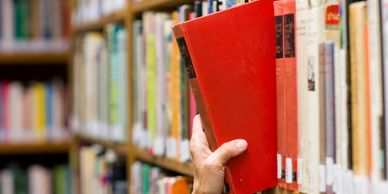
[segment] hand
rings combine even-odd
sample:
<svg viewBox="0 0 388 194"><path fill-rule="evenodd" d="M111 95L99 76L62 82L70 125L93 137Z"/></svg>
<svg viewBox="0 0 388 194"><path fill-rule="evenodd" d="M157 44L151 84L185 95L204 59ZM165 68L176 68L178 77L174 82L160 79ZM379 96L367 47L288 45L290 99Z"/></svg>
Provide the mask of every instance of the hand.
<svg viewBox="0 0 388 194"><path fill-rule="evenodd" d="M199 115L197 115L194 119L192 135L190 143L190 148L192 159L194 166L194 183L193 194L221 194L223 189L224 183L225 169L225 165L229 159L240 154L246 150L248 145L246 141L241 139L237 140L233 140L222 145L215 151L213 152L209 149L209 145L202 127L201 122Z"/></svg>

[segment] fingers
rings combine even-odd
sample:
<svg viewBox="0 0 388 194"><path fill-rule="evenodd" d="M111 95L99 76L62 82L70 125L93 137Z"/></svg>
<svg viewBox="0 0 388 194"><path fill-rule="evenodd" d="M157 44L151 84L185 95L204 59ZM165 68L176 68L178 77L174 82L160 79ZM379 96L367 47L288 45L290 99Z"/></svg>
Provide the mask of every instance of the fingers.
<svg viewBox="0 0 388 194"><path fill-rule="evenodd" d="M206 136L203 130L200 117L198 114L194 119L193 124L191 141L190 142L190 150L192 158L194 163L196 162L200 162L206 158L211 154L211 150L210 149L207 141Z"/></svg>
<svg viewBox="0 0 388 194"><path fill-rule="evenodd" d="M208 159L217 164L223 165L231 158L241 154L242 153L246 150L248 145L246 141L247 140L239 139L237 140L233 140L229 142L225 143L218 148Z"/></svg>

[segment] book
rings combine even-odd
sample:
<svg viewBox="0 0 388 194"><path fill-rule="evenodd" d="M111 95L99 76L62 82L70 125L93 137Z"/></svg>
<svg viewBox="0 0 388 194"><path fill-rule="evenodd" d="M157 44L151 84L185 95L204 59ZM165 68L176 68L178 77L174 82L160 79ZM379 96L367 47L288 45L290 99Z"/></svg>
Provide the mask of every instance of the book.
<svg viewBox="0 0 388 194"><path fill-rule="evenodd" d="M385 1L381 1L381 21L382 27L381 25L382 35L383 49L382 54L383 58L382 58L384 66L382 67L385 67L388 63L388 57L387 59L388 53L388 27L387 29L388 23L388 8L387 10L388 1L384 0ZM384 120L385 148L385 177L387 177L388 175L388 154L387 150L388 146L388 116L387 112L388 108L388 104L385 102L388 102L388 93L387 87L388 77L386 76L388 73L388 68L384 68L383 68L383 72L384 76L383 75L384 96Z"/></svg>
<svg viewBox="0 0 388 194"><path fill-rule="evenodd" d="M243 138L248 141L249 147L247 151L239 157L231 159L228 163L226 169L227 174L226 178L232 193L250 193L260 191L271 187L277 184L276 171L276 95L275 50L274 15L272 1L256 1L211 15L175 25L173 30L179 46L196 100L211 149L214 150L223 143L236 138ZM229 17L238 18L242 16L243 20L234 19L233 24L237 33L230 33L230 25L221 21L227 21ZM252 128L252 126L258 126L257 123L261 123L260 128L256 128L257 132L253 134L240 128ZM233 42L239 42L240 46L232 47L219 46L233 44L225 40L233 40ZM248 40L238 34L261 34L261 36L253 36ZM217 34L212 33L210 29L217 23ZM203 45L202 37L207 37L208 43ZM261 144L265 140L260 140L265 133L266 144ZM256 112L254 107L260 108L260 112ZM208 55L213 56L210 64ZM234 88L239 88L238 92L233 92ZM265 167L256 170L255 166ZM242 26L250 25L249 29ZM197 34L198 30L202 32L201 35ZM260 41L260 46L254 44ZM261 177L260 180L251 177ZM266 112L265 116L259 113ZM247 58L251 60L238 60ZM246 111L240 112L244 109L252 111ZM237 56L233 59L229 56ZM260 157L265 155L265 159ZM266 93L261 92L265 89ZM238 56L234 55L239 52Z"/></svg>
<svg viewBox="0 0 388 194"><path fill-rule="evenodd" d="M385 145L382 140L384 136L383 119L383 85L382 70L383 66L382 57L382 43L381 45L382 37L381 30L380 5L379 1L371 0L367 2L368 26L368 38L367 36L368 58L370 78L369 86L371 95L370 96L370 107L371 147L371 172L370 174L372 185L377 182L382 181L385 177L385 168L381 161L385 161L383 154Z"/></svg>
<svg viewBox="0 0 388 194"><path fill-rule="evenodd" d="M356 177L355 181L357 185L356 190L358 190L362 193L367 193L367 178L370 172L370 116L370 108L368 104L369 96L369 65L366 60L367 59L366 40L367 35L366 30L366 24L367 20L366 18L367 10L366 2L355 2L350 5L349 10L350 47L351 82L352 107L352 142L353 170Z"/></svg>
<svg viewBox="0 0 388 194"><path fill-rule="evenodd" d="M282 4L283 8L284 28L283 34L284 38L283 52L284 56L285 76L285 91L286 107L285 111L286 133L286 151L285 160L286 176L285 180L287 184L287 189L296 190L298 189L297 178L297 168L298 146L297 144L298 140L298 116L297 87L297 80L296 51L296 45L297 43L295 37L296 37L295 30L296 23L295 22L295 1L283 1Z"/></svg>
<svg viewBox="0 0 388 194"><path fill-rule="evenodd" d="M284 80L285 74L284 58L283 49L283 26L284 22L282 1L274 1L275 26L276 40L276 78L277 96L276 94L277 100L277 134L278 132L277 139L277 149L278 147L277 156L277 177L279 180L279 186L285 188L284 181L285 176L285 172L284 167L285 167L286 137L285 115L286 111L285 110L286 106L285 99L285 78Z"/></svg>

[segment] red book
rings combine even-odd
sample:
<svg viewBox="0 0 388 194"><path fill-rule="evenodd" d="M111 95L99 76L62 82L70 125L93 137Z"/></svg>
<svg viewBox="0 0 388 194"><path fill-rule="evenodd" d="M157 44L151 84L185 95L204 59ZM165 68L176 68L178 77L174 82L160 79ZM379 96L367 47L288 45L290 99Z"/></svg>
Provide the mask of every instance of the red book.
<svg viewBox="0 0 388 194"><path fill-rule="evenodd" d="M283 6L281 1L275 1L274 4L275 26L276 48L276 79L277 101L277 148L278 146L277 155L277 177L279 180L279 186L286 189L285 178L285 164L286 142L286 116L285 85L285 68L284 63L283 42L284 44L283 35Z"/></svg>
<svg viewBox="0 0 388 194"><path fill-rule="evenodd" d="M286 107L285 111L286 115L286 158L285 157L286 163L286 175L285 180L287 184L287 189L294 190L298 190L297 177L297 168L298 146L298 122L297 81L296 50L296 32L295 4L295 0L286 0L282 1L283 9L283 25L284 43L283 47L284 57L284 62L286 74L285 77L285 91Z"/></svg>
<svg viewBox="0 0 388 194"><path fill-rule="evenodd" d="M275 42L273 0L259 0L223 11L212 14L176 25L173 29L184 61L203 124L211 149L214 150L224 143L239 138L247 139L248 149L241 155L230 160L226 166L226 180L232 193L245 194L257 192L273 187L277 184L276 169L277 136L276 119L276 84L275 61Z"/></svg>

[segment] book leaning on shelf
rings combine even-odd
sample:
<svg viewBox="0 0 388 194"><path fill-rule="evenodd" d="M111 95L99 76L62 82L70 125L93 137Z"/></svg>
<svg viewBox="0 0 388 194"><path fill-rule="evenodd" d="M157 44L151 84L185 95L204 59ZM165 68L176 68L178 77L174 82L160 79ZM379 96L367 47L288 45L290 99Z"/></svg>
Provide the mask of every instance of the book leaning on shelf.
<svg viewBox="0 0 388 194"><path fill-rule="evenodd" d="M76 41L76 48L73 61L74 65L73 73L74 77L73 94L73 105L71 123L73 130L79 134L101 139L122 142L127 139L128 119L128 87L127 64L126 31L122 26L115 24L110 24L105 28L106 36L98 32L90 32L78 37Z"/></svg>
<svg viewBox="0 0 388 194"><path fill-rule="evenodd" d="M70 35L70 8L68 0L2 0L0 3L0 52L12 53L13 52L62 52L68 49L68 39Z"/></svg>
<svg viewBox="0 0 388 194"><path fill-rule="evenodd" d="M16 81L0 81L0 143L21 143L32 142L53 141L53 142L65 140L69 137L69 132L66 128L66 120L67 116L66 112L67 94L64 84L58 80L44 83L42 82L32 82L26 85Z"/></svg>
<svg viewBox="0 0 388 194"><path fill-rule="evenodd" d="M0 170L0 193L5 194L53 194L51 193L60 194L70 194L74 193L73 189L72 174L71 170L68 164L64 164L56 165L52 168L48 168L41 165L31 165L26 168L20 166L16 164L10 164L5 168Z"/></svg>

